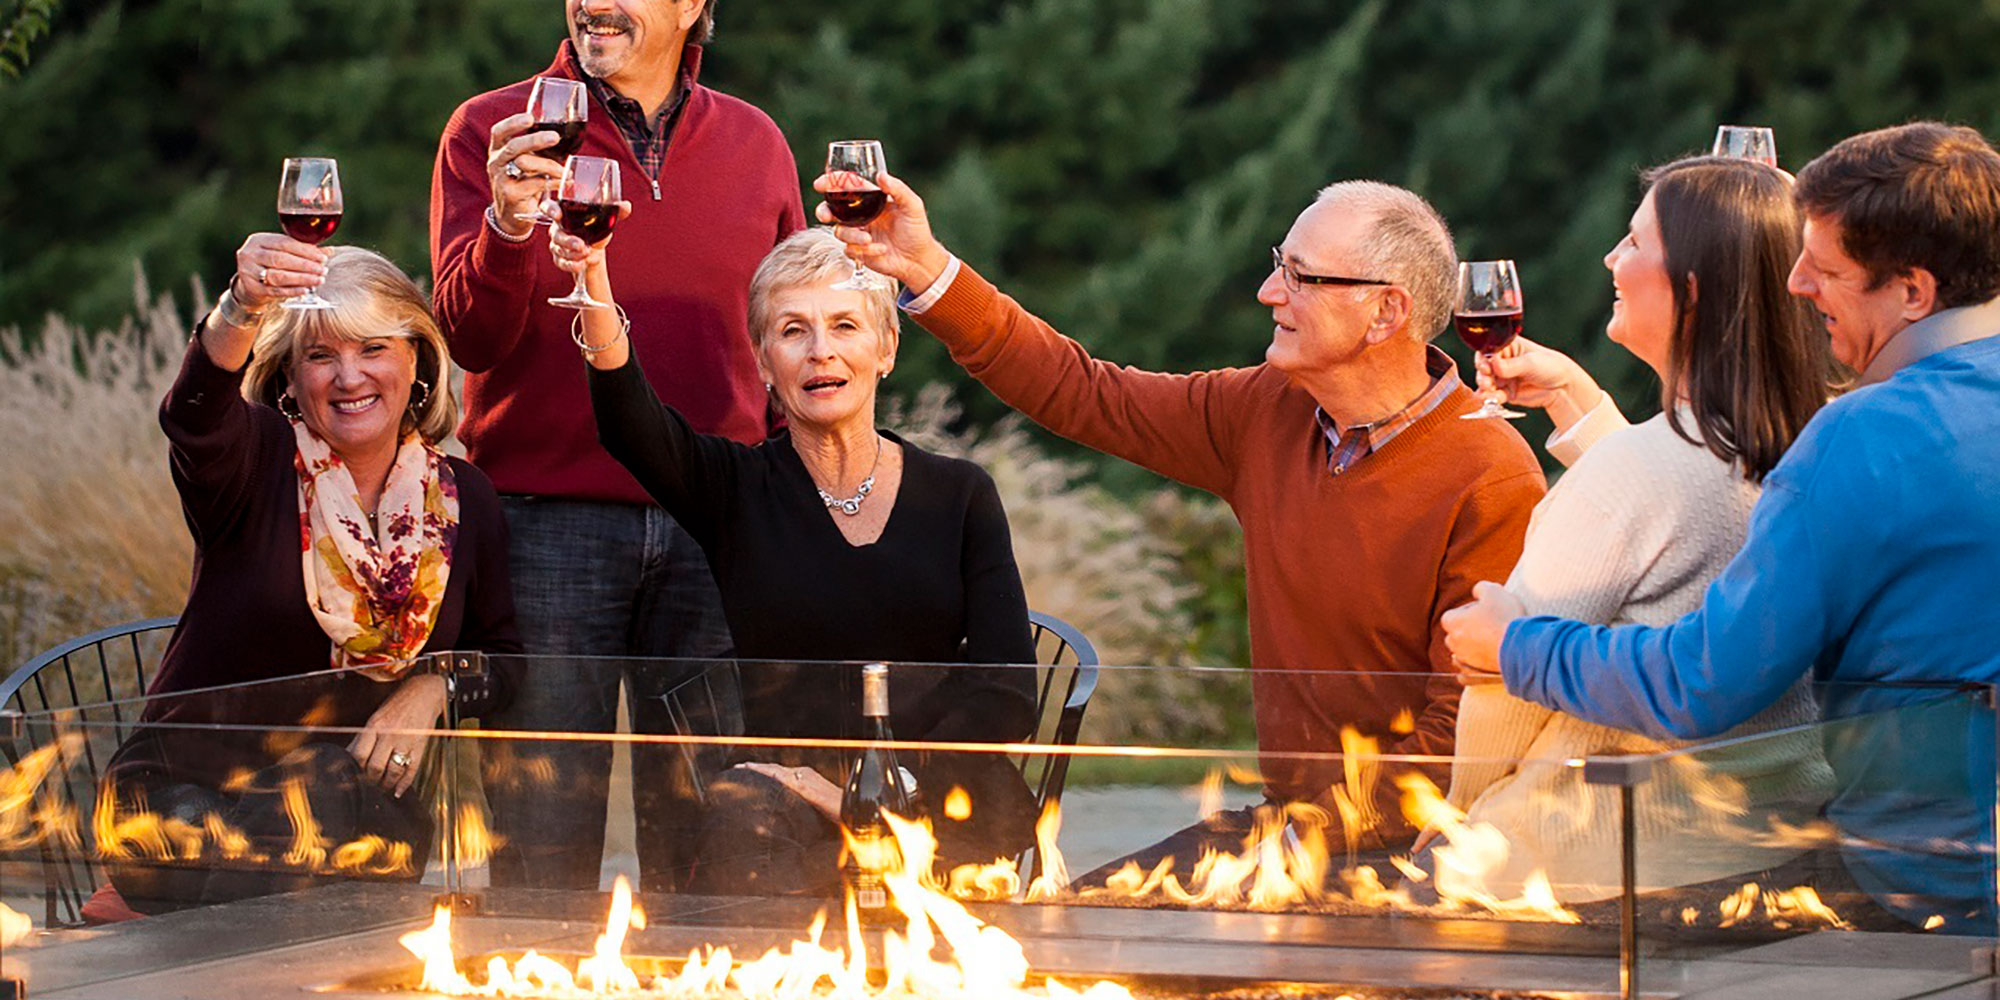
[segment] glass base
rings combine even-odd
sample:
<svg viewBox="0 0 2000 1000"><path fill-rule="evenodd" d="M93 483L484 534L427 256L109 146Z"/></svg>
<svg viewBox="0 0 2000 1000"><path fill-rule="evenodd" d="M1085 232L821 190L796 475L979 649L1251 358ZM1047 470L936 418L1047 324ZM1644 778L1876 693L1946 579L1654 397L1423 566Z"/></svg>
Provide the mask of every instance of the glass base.
<svg viewBox="0 0 2000 1000"><path fill-rule="evenodd" d="M587 293L579 289L564 297L547 299L549 304L566 308L579 309L597 309L610 308L609 304L591 298Z"/></svg>
<svg viewBox="0 0 2000 1000"><path fill-rule="evenodd" d="M1481 408L1473 412L1460 415L1459 419L1520 419L1526 416L1524 412L1508 409L1501 405L1489 400L1482 404Z"/></svg>
<svg viewBox="0 0 2000 1000"><path fill-rule="evenodd" d="M284 300L281 304L283 308L297 310L326 310L336 308L336 304L319 296L315 292L309 291L301 296Z"/></svg>
<svg viewBox="0 0 2000 1000"><path fill-rule="evenodd" d="M872 291L893 287L888 280L861 266L855 265L851 275L829 286L834 289L841 290Z"/></svg>

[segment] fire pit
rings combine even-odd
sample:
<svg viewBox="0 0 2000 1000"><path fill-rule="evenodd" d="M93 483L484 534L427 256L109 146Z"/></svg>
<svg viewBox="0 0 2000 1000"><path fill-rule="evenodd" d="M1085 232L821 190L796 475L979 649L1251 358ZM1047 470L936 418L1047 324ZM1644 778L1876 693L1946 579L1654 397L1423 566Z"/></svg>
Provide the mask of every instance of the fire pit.
<svg viewBox="0 0 2000 1000"><path fill-rule="evenodd" d="M1091 825L1090 812L1046 809L1031 865L1010 858L976 871L933 871L929 845L903 841L914 872L889 879L907 925L850 932L839 899L717 897L485 888L485 861L495 839L480 791L495 758L523 762L514 779L561 782L560 749L589 741L665 744L706 760L805 749L802 743L686 733L641 737L441 731L430 735L439 837L428 866L406 845L329 839L295 795L284 800L295 821L291 842L262 847L219 825L123 812L75 775L129 732L129 724L53 716L16 721L16 766L0 780L0 891L16 897L81 864L94 888L107 861L298 871L317 887L93 929L42 929L4 947L0 975L24 980L32 996L86 1000L158 996L359 998L474 995L797 998L1130 997L1347 998L1767 997L1866 998L1990 996L1993 937L1860 933L1846 928L1840 899L1821 900L1806 887L1745 885L1713 905L1676 908L1641 895L1677 858L1632 833L1638 789L1678 781L1698 807L1761 822L1763 804L1707 761L1741 759L1743 743L1646 757L1540 763L1574 772L1570 795L1547 802L1551 814L1588 815L1594 796L1608 796L1627 820L1610 897L1579 895L1601 872L1538 871L1511 882L1490 876L1481 859L1504 858L1507 847L1411 771L1360 741L1309 761L1346 776L1334 799L1347 804L1393 801L1374 785L1396 782L1411 817L1442 834L1428 869L1401 857L1354 865L1284 818L1180 871L1134 869L1100 889L1068 886L1061 828ZM1109 761L1174 760L1253 783L1262 760L1252 751L1206 747L972 747L907 743L898 753L948 750ZM1747 837L1784 853L1830 835L1819 826L1746 822ZM1351 837L1371 820L1358 805L1329 820L1328 831ZM1210 793L1199 810L1162 820L1168 829L1212 811ZM437 913L440 888L473 905ZM369 880L428 869L424 884ZM1133 830L1118 841L1140 849L1157 834ZM808 749L842 752L855 744L829 739Z"/></svg>

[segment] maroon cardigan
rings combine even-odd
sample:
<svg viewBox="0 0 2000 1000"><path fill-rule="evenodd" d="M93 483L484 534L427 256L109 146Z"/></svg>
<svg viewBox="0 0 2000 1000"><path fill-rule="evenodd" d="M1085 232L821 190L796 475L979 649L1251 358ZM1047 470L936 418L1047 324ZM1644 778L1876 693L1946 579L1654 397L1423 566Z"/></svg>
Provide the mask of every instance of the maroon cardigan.
<svg viewBox="0 0 2000 1000"><path fill-rule="evenodd" d="M240 394L242 373L220 369L196 341L160 410L169 442L171 471L196 548L189 598L148 694L145 721L195 725L295 726L308 719L339 727L360 727L397 686L348 673L327 676L332 643L308 608L303 579L295 438L288 421L271 408L247 402ZM444 599L425 651L480 650L497 654L518 654L504 520L493 486L478 469L450 458L459 491L460 525ZM240 768L254 771L275 762L290 741L255 732L144 729L117 751L112 768L122 781L149 776L219 786ZM491 710L513 685L505 677L519 666L511 663L478 703L461 705L472 715ZM248 682L268 682L235 691L176 696L180 692ZM326 734L320 739L345 744L352 734Z"/></svg>
<svg viewBox="0 0 2000 1000"><path fill-rule="evenodd" d="M702 431L753 444L769 434L767 397L755 368L747 327L747 290L752 273L773 245L805 225L795 162L777 126L757 108L696 83L675 126L657 184L646 175L605 108L594 101L579 152L617 159L632 214L619 223L608 259L612 284L632 323L630 338L661 398ZM571 288L574 278L553 265L543 229L518 244L502 238L483 219L492 198L486 168L490 128L501 118L524 111L532 79L474 97L458 108L444 130L436 161L430 213L435 311L456 362L466 370L466 416L459 432L471 458L503 492L650 504L647 493L598 443L583 370L571 338L572 311L545 302ZM576 77L566 40L544 75ZM686 80L698 76L700 47L689 45L682 56Z"/></svg>

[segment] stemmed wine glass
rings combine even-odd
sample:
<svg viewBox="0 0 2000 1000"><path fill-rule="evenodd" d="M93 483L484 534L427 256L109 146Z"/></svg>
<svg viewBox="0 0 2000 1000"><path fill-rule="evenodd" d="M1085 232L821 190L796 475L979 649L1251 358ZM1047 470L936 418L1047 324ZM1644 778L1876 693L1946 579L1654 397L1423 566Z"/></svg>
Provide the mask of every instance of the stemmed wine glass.
<svg viewBox="0 0 2000 1000"><path fill-rule="evenodd" d="M831 215L843 226L864 226L873 221L886 207L887 195L878 185L877 178L886 171L886 163L881 143L876 140L848 140L830 142L825 170L829 186L823 197ZM886 282L850 258L852 275L830 286L837 289L870 290L886 287Z"/></svg>
<svg viewBox="0 0 2000 1000"><path fill-rule="evenodd" d="M616 161L599 157L572 155L567 158L556 194L559 222L563 230L591 245L599 243L610 235L618 218L621 195L619 167ZM576 272L574 290L565 297L548 299L550 304L570 308L606 308L607 304L594 299L587 293L583 269Z"/></svg>
<svg viewBox="0 0 2000 1000"><path fill-rule="evenodd" d="M1757 126L1722 125L1718 127L1711 154L1717 156L1749 159L1774 167L1778 166L1774 134L1772 128Z"/></svg>
<svg viewBox="0 0 2000 1000"><path fill-rule="evenodd" d="M580 148L588 117L588 91L582 82L560 77L538 77L533 84L526 111L536 120L529 133L548 131L556 133L560 138L555 145L540 150L535 154L557 161L565 161ZM517 219L541 223L554 223L554 210L545 199L539 212L515 214Z"/></svg>
<svg viewBox="0 0 2000 1000"><path fill-rule="evenodd" d="M1522 328L1523 300L1515 263L1511 260L1460 262L1453 321L1455 330L1460 339L1475 351L1490 358L1514 340ZM1461 419L1503 418L1516 420L1525 414L1507 409L1495 397L1487 396L1477 411L1461 415Z"/></svg>
<svg viewBox="0 0 2000 1000"><path fill-rule="evenodd" d="M332 235L340 223L343 211L343 200L336 162L332 157L285 158L276 207L282 228L289 237L304 243L318 245ZM283 300L283 307L295 309L330 309L335 305L309 288L303 295Z"/></svg>

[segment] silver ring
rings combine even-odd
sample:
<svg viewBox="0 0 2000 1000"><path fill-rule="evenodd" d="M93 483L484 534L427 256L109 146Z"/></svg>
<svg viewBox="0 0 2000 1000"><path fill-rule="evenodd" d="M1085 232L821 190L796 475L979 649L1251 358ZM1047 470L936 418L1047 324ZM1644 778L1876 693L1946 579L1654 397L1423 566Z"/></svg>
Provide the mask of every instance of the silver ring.
<svg viewBox="0 0 2000 1000"><path fill-rule="evenodd" d="M268 266L260 267L259 275L257 279L258 283L268 285L267 279L269 270Z"/></svg>
<svg viewBox="0 0 2000 1000"><path fill-rule="evenodd" d="M525 173L515 160L509 160L503 168L503 172L509 178L517 181L523 178Z"/></svg>
<svg viewBox="0 0 2000 1000"><path fill-rule="evenodd" d="M411 759L408 753L399 749L391 753L389 757L390 762L395 765L402 768L408 768L411 763Z"/></svg>

